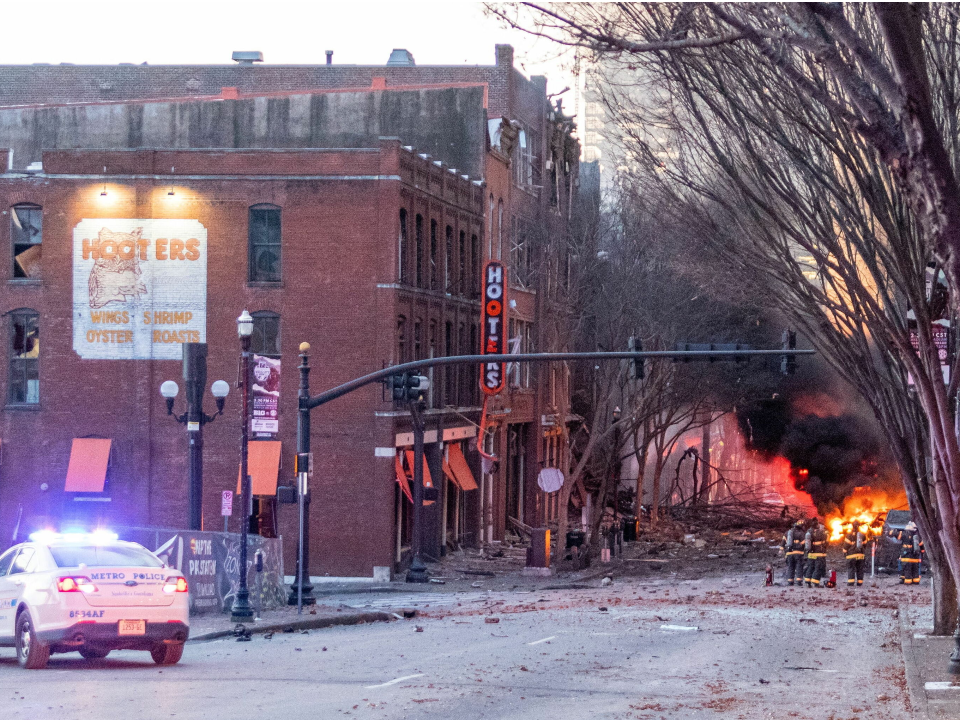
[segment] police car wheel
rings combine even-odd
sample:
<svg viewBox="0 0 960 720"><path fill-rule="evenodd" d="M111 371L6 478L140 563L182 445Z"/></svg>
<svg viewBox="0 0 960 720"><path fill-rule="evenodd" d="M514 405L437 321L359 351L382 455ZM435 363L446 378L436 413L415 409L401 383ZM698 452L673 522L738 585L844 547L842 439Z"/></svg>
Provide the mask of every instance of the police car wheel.
<svg viewBox="0 0 960 720"><path fill-rule="evenodd" d="M180 661L183 653L183 643L173 644L165 644L161 643L154 646L151 650L151 656L155 663L162 665L173 665Z"/></svg>
<svg viewBox="0 0 960 720"><path fill-rule="evenodd" d="M79 651L80 655L85 659L89 660L106 658L111 651L108 649L97 648L85 646L80 648Z"/></svg>
<svg viewBox="0 0 960 720"><path fill-rule="evenodd" d="M16 649L18 662L24 669L42 669L46 667L50 654L50 646L40 642L35 633L29 613L23 612L18 618L16 624Z"/></svg>

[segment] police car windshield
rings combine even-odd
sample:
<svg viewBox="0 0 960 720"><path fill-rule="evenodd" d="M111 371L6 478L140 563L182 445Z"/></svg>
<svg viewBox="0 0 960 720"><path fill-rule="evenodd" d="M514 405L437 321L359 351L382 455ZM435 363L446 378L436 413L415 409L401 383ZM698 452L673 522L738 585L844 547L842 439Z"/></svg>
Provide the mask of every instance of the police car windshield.
<svg viewBox="0 0 960 720"><path fill-rule="evenodd" d="M58 567L62 568L77 567L82 563L89 567L161 567L162 563L153 555L144 549L135 547L117 546L79 545L71 545L50 546L49 549Z"/></svg>

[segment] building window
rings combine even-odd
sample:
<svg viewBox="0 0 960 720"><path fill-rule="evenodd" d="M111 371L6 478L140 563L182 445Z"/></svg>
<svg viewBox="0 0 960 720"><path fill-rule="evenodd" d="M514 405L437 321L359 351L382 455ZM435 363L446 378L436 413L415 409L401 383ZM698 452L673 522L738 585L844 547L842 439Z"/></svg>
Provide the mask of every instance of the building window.
<svg viewBox="0 0 960 720"><path fill-rule="evenodd" d="M417 214L415 220L415 246L416 260L416 287L423 287L424 253L423 220L421 215Z"/></svg>
<svg viewBox="0 0 960 720"><path fill-rule="evenodd" d="M11 207L11 235L13 250L13 276L19 278L40 278L40 268L42 232L42 207L32 204L19 204Z"/></svg>
<svg viewBox="0 0 960 720"><path fill-rule="evenodd" d="M459 240L458 287L459 294L466 295L468 282L467 275L467 261L466 232L461 230L459 234Z"/></svg>
<svg viewBox="0 0 960 720"><path fill-rule="evenodd" d="M526 222L514 220L514 231L511 239L510 254L510 283L520 287L529 287L532 281L532 269L529 227Z"/></svg>
<svg viewBox="0 0 960 720"><path fill-rule="evenodd" d="M8 389L8 402L12 404L39 404L39 314L30 308L11 312L11 334L10 367Z"/></svg>
<svg viewBox="0 0 960 720"><path fill-rule="evenodd" d="M444 367L444 390L443 401L444 405L449 405L456 406L456 375L459 365L449 365ZM444 349L444 356L451 356L455 355L453 332L453 323L449 321L445 323Z"/></svg>
<svg viewBox="0 0 960 720"><path fill-rule="evenodd" d="M509 350L511 354L536 352L533 348L533 327L532 323L510 318L509 325ZM531 363L507 363L507 375L509 383L512 388L532 388Z"/></svg>
<svg viewBox="0 0 960 720"><path fill-rule="evenodd" d="M498 260L502 260L503 234L504 206L503 200L501 198L498 202L497 235L497 239L495 251L495 255L491 257Z"/></svg>
<svg viewBox="0 0 960 720"><path fill-rule="evenodd" d="M253 332L251 338L251 351L256 354L271 357L280 357L281 353L280 334L280 315L271 311L257 311L252 313L253 321Z"/></svg>
<svg viewBox="0 0 960 720"><path fill-rule="evenodd" d="M397 348L397 358L396 363L401 364L407 361L406 353L407 351L406 326L406 319L403 315L397 317L397 330L396 334Z"/></svg>
<svg viewBox="0 0 960 720"><path fill-rule="evenodd" d="M429 289L437 289L439 286L438 271L439 273L438 262L438 251L437 228L437 224L436 220L431 220L430 225L429 276Z"/></svg>
<svg viewBox="0 0 960 720"><path fill-rule="evenodd" d="M419 318L414 321L413 342L413 359L418 360L423 359L422 336L422 322Z"/></svg>
<svg viewBox="0 0 960 720"><path fill-rule="evenodd" d="M399 214L399 221L400 225L398 243L398 267L399 281L402 283L409 283L408 252L409 252L408 239L408 214L406 209L400 209Z"/></svg>
<svg viewBox="0 0 960 720"><path fill-rule="evenodd" d="M281 209L275 205L261 204L249 208L248 242L249 254L249 281L254 282L277 283L281 281Z"/></svg>
<svg viewBox="0 0 960 720"><path fill-rule="evenodd" d="M455 282L453 274L454 270L453 228L447 224L445 232L446 257L445 258L445 291L449 294L453 294L455 290Z"/></svg>
<svg viewBox="0 0 960 720"><path fill-rule="evenodd" d="M471 262L470 285L468 296L474 299L480 298L480 277L481 271L480 246L479 237L474 233L471 237Z"/></svg>

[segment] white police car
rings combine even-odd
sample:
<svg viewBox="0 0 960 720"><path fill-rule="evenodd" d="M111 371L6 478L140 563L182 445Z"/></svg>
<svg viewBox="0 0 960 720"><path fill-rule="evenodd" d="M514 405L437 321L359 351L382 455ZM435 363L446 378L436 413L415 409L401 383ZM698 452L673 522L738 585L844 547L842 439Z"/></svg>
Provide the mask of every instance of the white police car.
<svg viewBox="0 0 960 720"><path fill-rule="evenodd" d="M137 543L118 541L116 535L99 531L88 534L58 534L45 531L32 534L30 541L17 545L0 555L0 646L15 647L20 666L30 669L44 669L51 653L78 651L86 659L102 658L115 649L148 650L157 664L167 665L179 662L189 633L188 583L179 571L165 566L153 553Z"/></svg>

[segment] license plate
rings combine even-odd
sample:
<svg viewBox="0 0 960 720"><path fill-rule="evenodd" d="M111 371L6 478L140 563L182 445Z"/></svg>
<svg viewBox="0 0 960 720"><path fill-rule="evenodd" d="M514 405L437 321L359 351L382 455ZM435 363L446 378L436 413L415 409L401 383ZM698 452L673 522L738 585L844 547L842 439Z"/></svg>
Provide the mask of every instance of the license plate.
<svg viewBox="0 0 960 720"><path fill-rule="evenodd" d="M119 635L145 635L145 620L120 620L118 632Z"/></svg>

